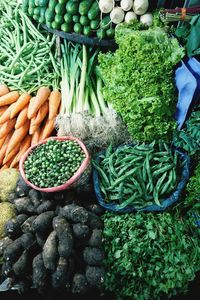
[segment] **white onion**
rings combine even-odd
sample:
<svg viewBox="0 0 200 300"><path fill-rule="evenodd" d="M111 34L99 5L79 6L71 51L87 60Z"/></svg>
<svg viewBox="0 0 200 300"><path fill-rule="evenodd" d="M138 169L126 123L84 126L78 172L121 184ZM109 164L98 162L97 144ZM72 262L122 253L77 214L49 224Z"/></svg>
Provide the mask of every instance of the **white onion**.
<svg viewBox="0 0 200 300"><path fill-rule="evenodd" d="M99 3L99 8L102 13L110 13L114 7L114 1L112 0L100 0Z"/></svg>
<svg viewBox="0 0 200 300"><path fill-rule="evenodd" d="M118 7L114 7L110 14L110 18L112 23L117 24L121 23L123 21L125 14L123 10L121 9L123 8Z"/></svg>
<svg viewBox="0 0 200 300"><path fill-rule="evenodd" d="M133 7L134 12L138 15L142 15L146 13L148 9L149 5L149 4L148 0L134 0Z"/></svg>
<svg viewBox="0 0 200 300"><path fill-rule="evenodd" d="M145 14L140 17L140 22L147 26L151 26L153 21L153 17L151 13L147 13Z"/></svg>
<svg viewBox="0 0 200 300"><path fill-rule="evenodd" d="M121 0L120 4L121 8L125 11L129 11L133 6L133 0Z"/></svg>
<svg viewBox="0 0 200 300"><path fill-rule="evenodd" d="M128 23L129 23L134 20L137 20L137 15L132 11L130 11L126 13L125 18L125 22Z"/></svg>

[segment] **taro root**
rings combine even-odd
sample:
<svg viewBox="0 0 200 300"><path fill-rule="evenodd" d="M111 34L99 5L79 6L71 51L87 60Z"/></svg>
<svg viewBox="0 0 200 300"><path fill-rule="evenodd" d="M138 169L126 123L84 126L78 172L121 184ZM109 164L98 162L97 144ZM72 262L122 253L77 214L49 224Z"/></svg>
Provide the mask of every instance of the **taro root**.
<svg viewBox="0 0 200 300"><path fill-rule="evenodd" d="M15 261L19 258L23 251L24 250L21 242L20 238L17 239L12 243L8 245L4 251L3 255L6 261L10 261L14 262Z"/></svg>
<svg viewBox="0 0 200 300"><path fill-rule="evenodd" d="M12 265L11 261L6 261L2 266L2 271L1 269L2 276L3 274L6 278L13 275L13 272Z"/></svg>
<svg viewBox="0 0 200 300"><path fill-rule="evenodd" d="M13 268L14 273L18 276L20 275L24 275L28 273L30 270L30 264L29 255L27 250L24 250L22 254L16 262L14 263Z"/></svg>
<svg viewBox="0 0 200 300"><path fill-rule="evenodd" d="M69 264L67 259L62 257L60 257L58 261L58 264L56 270L52 275L51 282L53 288L57 289L63 287L67 284L69 277Z"/></svg>
<svg viewBox="0 0 200 300"><path fill-rule="evenodd" d="M101 247L103 241L103 237L102 230L98 229L94 229L92 232L92 234L88 242L88 245L94 247Z"/></svg>
<svg viewBox="0 0 200 300"><path fill-rule="evenodd" d="M32 226L33 222L37 217L35 214L34 216L32 216L26 219L25 223L24 221L23 224L22 223L21 228L22 232L26 233L31 232L33 232L33 230Z"/></svg>
<svg viewBox="0 0 200 300"><path fill-rule="evenodd" d="M77 294L85 294L83 293L87 292L88 288L88 283L85 275L83 274L78 274L78 273L74 275L72 285L72 293Z"/></svg>
<svg viewBox="0 0 200 300"><path fill-rule="evenodd" d="M22 233L21 231L21 227L20 227L23 222L27 219L27 215L23 214L21 214L11 219L5 224L5 235L12 238L17 238Z"/></svg>
<svg viewBox="0 0 200 300"><path fill-rule="evenodd" d="M27 197L21 197L23 198L18 198L14 200L14 204L16 209L19 213L25 213L29 214L30 213L34 213L35 211L35 209L33 205L32 204L31 200Z"/></svg>
<svg viewBox="0 0 200 300"><path fill-rule="evenodd" d="M56 267L58 254L57 245L58 243L56 233L55 231L52 231L48 237L44 245L42 254L45 267L50 270L53 271L55 271Z"/></svg>
<svg viewBox="0 0 200 300"><path fill-rule="evenodd" d="M74 224L73 227L73 232L74 236L78 239L84 239L88 237L90 233L90 230L88 226L84 224L78 223L76 224Z"/></svg>
<svg viewBox="0 0 200 300"><path fill-rule="evenodd" d="M35 237L38 245L42 248L44 247L48 234L44 233L36 232Z"/></svg>
<svg viewBox="0 0 200 300"><path fill-rule="evenodd" d="M35 242L35 238L33 234L29 232L27 233L25 233L20 237L17 239L20 240L22 247L27 250L32 247L32 246Z"/></svg>
<svg viewBox="0 0 200 300"><path fill-rule="evenodd" d="M88 218L87 225L92 229L103 229L103 221L95 214L91 212L88 213Z"/></svg>
<svg viewBox="0 0 200 300"><path fill-rule="evenodd" d="M53 226L56 233L58 237L59 242L58 243L58 250L59 256L66 258L68 258L70 255L72 251L73 245L73 238L71 230L69 224L64 218L60 217L56 217L53 221Z"/></svg>
<svg viewBox="0 0 200 300"><path fill-rule="evenodd" d="M29 197L33 205L33 206L37 208L41 203L41 197L42 199L40 192L36 190L32 189L31 189L28 194Z"/></svg>
<svg viewBox="0 0 200 300"><path fill-rule="evenodd" d="M19 177L17 184L16 190L15 192L18 197L22 197L27 196L30 189L31 189L25 182L21 176L20 174Z"/></svg>
<svg viewBox="0 0 200 300"><path fill-rule="evenodd" d="M33 284L37 289L39 293L44 293L48 286L48 273L44 265L43 258L42 259L42 255L40 252L33 260L32 266L33 272L32 276L33 278Z"/></svg>
<svg viewBox="0 0 200 300"><path fill-rule="evenodd" d="M47 200L43 202L37 207L37 213L40 214L53 209L54 205L54 203L52 201L48 200Z"/></svg>
<svg viewBox="0 0 200 300"><path fill-rule="evenodd" d="M104 282L105 275L105 271L103 267L91 266L87 266L86 271L86 276L88 283L92 286L101 286Z"/></svg>
<svg viewBox="0 0 200 300"><path fill-rule="evenodd" d="M39 215L34 221L32 225L33 230L37 232L44 233L45 231L50 229L52 225L52 220L55 214L53 211L48 211Z"/></svg>
<svg viewBox="0 0 200 300"><path fill-rule="evenodd" d="M83 257L86 264L94 266L98 266L102 264L104 257L104 253L101 249L93 247L86 247L83 252Z"/></svg>
<svg viewBox="0 0 200 300"><path fill-rule="evenodd" d="M75 223L83 223L83 224L87 222L88 218L88 214L87 210L83 207L73 204L69 204L71 205L67 205L60 209L60 215L65 217L69 220L73 221Z"/></svg>

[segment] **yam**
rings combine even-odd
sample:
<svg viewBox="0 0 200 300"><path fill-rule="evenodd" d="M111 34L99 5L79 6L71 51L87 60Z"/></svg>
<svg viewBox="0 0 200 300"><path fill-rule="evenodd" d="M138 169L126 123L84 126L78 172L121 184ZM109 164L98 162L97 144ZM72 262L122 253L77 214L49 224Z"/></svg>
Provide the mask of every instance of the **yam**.
<svg viewBox="0 0 200 300"><path fill-rule="evenodd" d="M55 271L56 267L58 254L57 245L58 243L56 233L55 231L52 231L48 237L44 245L42 254L44 263L46 269L53 271Z"/></svg>

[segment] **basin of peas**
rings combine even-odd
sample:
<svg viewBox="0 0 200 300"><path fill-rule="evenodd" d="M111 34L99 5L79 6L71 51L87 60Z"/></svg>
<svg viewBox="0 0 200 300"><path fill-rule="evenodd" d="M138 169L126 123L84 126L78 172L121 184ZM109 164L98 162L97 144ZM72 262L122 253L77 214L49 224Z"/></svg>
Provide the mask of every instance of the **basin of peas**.
<svg viewBox="0 0 200 300"><path fill-rule="evenodd" d="M30 148L20 162L20 171L22 176L28 184L35 188L40 190L47 189L53 189L52 191L62 190L66 188L66 183L71 183L79 177L81 172L84 171L84 165L88 159L88 154L86 149L84 145L76 138L72 139L59 138L55 137L56 138L51 138L37 145ZM56 189L57 187L61 187L60 189Z"/></svg>

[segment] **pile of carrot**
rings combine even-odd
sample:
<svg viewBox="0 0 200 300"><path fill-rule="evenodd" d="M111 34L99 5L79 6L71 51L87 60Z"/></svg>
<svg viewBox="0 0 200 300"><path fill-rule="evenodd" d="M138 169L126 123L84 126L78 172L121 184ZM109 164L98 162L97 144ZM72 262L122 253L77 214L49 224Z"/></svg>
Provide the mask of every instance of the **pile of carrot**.
<svg viewBox="0 0 200 300"><path fill-rule="evenodd" d="M14 168L18 168L19 161L28 148L36 144L41 140L48 138L53 133L55 120L59 111L61 100L61 93L57 90L52 91L47 87L43 86L39 88L35 96L33 96L28 93L24 93L20 95L18 91L10 91L6 85L0 83L0 168L2 169L11 167Z"/></svg>

